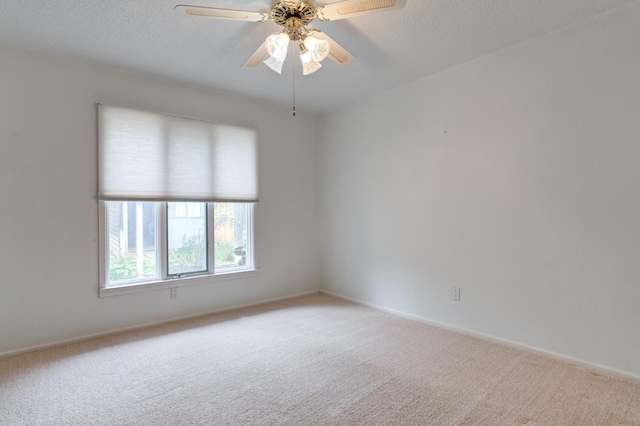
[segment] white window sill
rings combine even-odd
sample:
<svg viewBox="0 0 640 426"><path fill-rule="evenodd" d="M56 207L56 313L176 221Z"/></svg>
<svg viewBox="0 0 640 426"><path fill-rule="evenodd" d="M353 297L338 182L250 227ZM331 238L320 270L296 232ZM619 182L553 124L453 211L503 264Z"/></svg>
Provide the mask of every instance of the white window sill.
<svg viewBox="0 0 640 426"><path fill-rule="evenodd" d="M104 288L100 288L99 295L100 298L114 296L158 290L192 285L207 284L219 281L224 281L248 278L258 274L258 269L240 271L202 275L177 278L164 280L150 281L142 283L135 283L117 286L113 286Z"/></svg>

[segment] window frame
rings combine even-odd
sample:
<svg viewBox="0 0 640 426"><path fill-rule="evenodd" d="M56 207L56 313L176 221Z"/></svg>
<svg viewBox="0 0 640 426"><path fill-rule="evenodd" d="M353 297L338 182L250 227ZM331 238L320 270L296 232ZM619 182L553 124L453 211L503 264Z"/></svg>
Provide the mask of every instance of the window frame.
<svg viewBox="0 0 640 426"><path fill-rule="evenodd" d="M246 254L247 259L251 261L251 265L241 268L232 268L216 271L215 264L215 245L214 202L207 202L206 210L207 246L207 259L208 267L206 271L202 271L178 275L168 275L167 263L168 243L167 225L168 211L168 201L155 202L156 214L156 263L159 273L154 278L130 280L123 283L109 286L108 271L109 240L107 234L107 214L106 201L98 200L99 218L99 298L105 297L185 286L211 283L226 280L232 280L245 278L256 275L258 271L255 246L257 203L247 203L250 207L248 208L247 233L251 241Z"/></svg>
<svg viewBox="0 0 640 426"><path fill-rule="evenodd" d="M204 217L205 221L205 234L207 238L206 251L206 269L192 272L173 274L169 274L169 253L168 246L169 224L169 219L180 220L189 219L188 210L188 206L185 206L185 216L179 216L175 215L172 219L169 216L169 202L155 204L160 204L161 213L160 221L164 222L163 229L166 244L161 245L161 255L165 263L160 265L162 269L161 276L164 279L168 279L183 278L188 276L207 275L211 275L215 274L215 263L212 263L212 259L215 261L215 257L212 258L212 253L215 247L212 247L211 241L215 238L214 231L215 225L213 221L213 217L209 213L214 207L215 202L205 202L199 203L204 205L205 213ZM161 207L164 203L164 208Z"/></svg>

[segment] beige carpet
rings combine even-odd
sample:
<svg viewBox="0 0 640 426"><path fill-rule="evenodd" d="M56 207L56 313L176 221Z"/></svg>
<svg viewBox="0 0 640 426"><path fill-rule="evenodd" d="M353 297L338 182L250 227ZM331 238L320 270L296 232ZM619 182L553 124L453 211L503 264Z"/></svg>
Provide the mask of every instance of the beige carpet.
<svg viewBox="0 0 640 426"><path fill-rule="evenodd" d="M561 362L418 323L322 295L315 295L63 346L0 360L0 425L236 425L259 424L319 425L393 425L414 424L449 425L640 425L640 384L612 378Z"/></svg>

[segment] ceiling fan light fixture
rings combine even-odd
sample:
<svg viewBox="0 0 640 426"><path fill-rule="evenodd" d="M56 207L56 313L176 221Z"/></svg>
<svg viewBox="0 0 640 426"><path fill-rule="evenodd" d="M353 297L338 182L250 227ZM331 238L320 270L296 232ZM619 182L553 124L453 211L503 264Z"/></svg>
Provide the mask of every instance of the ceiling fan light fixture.
<svg viewBox="0 0 640 426"><path fill-rule="evenodd" d="M289 35L284 32L273 34L267 37L265 44L265 48L269 56L263 63L280 75L282 72L283 64L286 58L289 43L290 39Z"/></svg>
<svg viewBox="0 0 640 426"><path fill-rule="evenodd" d="M328 41L319 39L311 35L307 35L304 39L303 44L306 49L310 54L312 60L317 62L321 62L329 55L330 49L330 45Z"/></svg>
<svg viewBox="0 0 640 426"><path fill-rule="evenodd" d="M309 75L315 72L321 68L322 64L316 61L311 60L309 56L306 61L302 54L301 56L302 68L304 76Z"/></svg>
<svg viewBox="0 0 640 426"><path fill-rule="evenodd" d="M268 12L259 12L177 4L173 10L187 15L263 23L272 22L282 27L282 32L270 35L264 42L244 63L243 67L255 68L261 62L281 75L289 44L293 41L299 45L300 58L304 75L312 74L322 67L321 63L329 55L334 62L345 64L353 60L354 56L343 47L320 30L308 27L315 19L326 22L358 16L381 10L395 10L403 7L407 0L323 0L319 3L328 3L315 6L314 0L271 0L272 6ZM293 75L293 114L295 117L295 82L297 64L291 67Z"/></svg>
<svg viewBox="0 0 640 426"><path fill-rule="evenodd" d="M269 56L279 58L286 57L287 52L290 39L289 35L285 31L280 33L274 33L267 37L265 47Z"/></svg>
<svg viewBox="0 0 640 426"><path fill-rule="evenodd" d="M276 58L271 56L262 62L274 71L279 74L282 74L282 70L285 58Z"/></svg>
<svg viewBox="0 0 640 426"><path fill-rule="evenodd" d="M303 41L299 44L300 48L300 57L302 65L303 75L308 75L314 73L322 67L321 62L328 56L330 47L329 43L324 40L319 40L310 33L304 37Z"/></svg>

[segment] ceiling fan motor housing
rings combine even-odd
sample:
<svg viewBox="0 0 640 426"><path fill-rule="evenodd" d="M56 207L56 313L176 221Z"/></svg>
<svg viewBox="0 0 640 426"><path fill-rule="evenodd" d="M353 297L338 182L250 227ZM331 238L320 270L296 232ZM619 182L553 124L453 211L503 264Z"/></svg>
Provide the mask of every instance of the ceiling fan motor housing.
<svg viewBox="0 0 640 426"><path fill-rule="evenodd" d="M310 3L304 0L282 0L274 5L271 11L271 17L272 21L281 26L288 27L299 22L299 26L305 26L312 22L316 16L315 11L315 7ZM290 18L297 18L293 20Z"/></svg>

